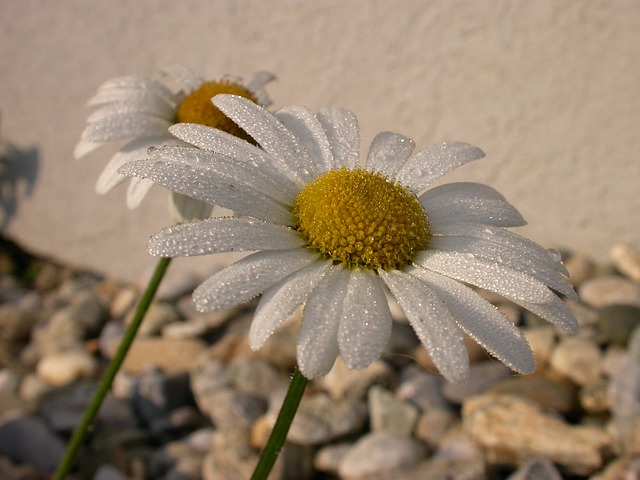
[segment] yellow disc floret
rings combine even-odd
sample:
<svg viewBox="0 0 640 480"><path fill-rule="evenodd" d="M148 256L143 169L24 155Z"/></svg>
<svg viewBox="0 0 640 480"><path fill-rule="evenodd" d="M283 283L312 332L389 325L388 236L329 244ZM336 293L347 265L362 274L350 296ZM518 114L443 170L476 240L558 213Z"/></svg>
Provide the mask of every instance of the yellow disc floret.
<svg viewBox="0 0 640 480"><path fill-rule="evenodd" d="M416 252L427 248L430 237L427 215L415 195L406 188L379 173L367 171L361 168L349 169L344 167L326 173L307 185L296 197L293 212L298 221L297 229L308 238L308 246L319 251L336 262L344 263L348 268L390 269L399 268L408 263Z"/></svg>
<svg viewBox="0 0 640 480"><path fill-rule="evenodd" d="M205 125L222 130L244 139L249 139L247 134L212 103L211 98L218 94L229 94L241 96L257 103L256 99L251 92L242 86L229 82L222 81L218 82L205 82L197 89L187 95L177 109L177 123L193 123Z"/></svg>

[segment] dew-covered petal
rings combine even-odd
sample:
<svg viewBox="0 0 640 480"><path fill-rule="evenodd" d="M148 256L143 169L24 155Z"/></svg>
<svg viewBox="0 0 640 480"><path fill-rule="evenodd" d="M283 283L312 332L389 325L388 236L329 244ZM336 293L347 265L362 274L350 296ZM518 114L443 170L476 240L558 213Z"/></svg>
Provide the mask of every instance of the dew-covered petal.
<svg viewBox="0 0 640 480"><path fill-rule="evenodd" d="M496 243L512 250L517 254L521 255L523 263L530 259L545 265L549 268L556 270L567 276L568 272L562 263L551 253L536 243L517 234L503 228L473 223L463 222L455 222L453 219L451 223L434 222L430 223L430 231L435 236L450 237L448 236L476 238Z"/></svg>
<svg viewBox="0 0 640 480"><path fill-rule="evenodd" d="M148 96L148 98L133 98L125 102L118 102L107 105L100 108L91 113L87 118L88 124L99 122L112 117L119 117L123 118L132 114L145 114L158 117L171 122L175 116L175 107L167 103L160 98L155 96Z"/></svg>
<svg viewBox="0 0 640 480"><path fill-rule="evenodd" d="M395 177L397 172L411 155L415 147L415 143L409 138L402 135L390 132L380 132L372 141L368 154L365 169L372 169L389 177Z"/></svg>
<svg viewBox="0 0 640 480"><path fill-rule="evenodd" d="M249 333L249 344L252 350L257 350L263 346L265 342L294 310L305 301L310 293L322 279L331 265L331 261L317 261L306 267L297 271L280 281L265 292L260 300L252 321Z"/></svg>
<svg viewBox="0 0 640 480"><path fill-rule="evenodd" d="M414 193L418 194L424 190L432 183L442 176L467 163L485 157L484 152L478 148L462 142L449 142L431 146L409 158L400 169L396 177L401 184L411 189Z"/></svg>
<svg viewBox="0 0 640 480"><path fill-rule="evenodd" d="M294 229L251 218L239 218L225 217L223 218L212 218L166 228L151 237L146 250L151 256L174 257L191 256L235 251L282 250L304 247L305 241Z"/></svg>
<svg viewBox="0 0 640 480"><path fill-rule="evenodd" d="M448 236L433 236L430 241L430 249L469 254L488 261L497 263L511 269L516 270L531 276L555 290L573 299L577 299L577 295L573 288L559 272L549 267L548 261L541 261L535 256L527 256L518 251L493 242L477 238Z"/></svg>
<svg viewBox="0 0 640 480"><path fill-rule="evenodd" d="M568 333L576 333L579 326L575 317L562 299L554 295L548 302L538 304L530 302L518 301L514 300L514 302L549 322Z"/></svg>
<svg viewBox="0 0 640 480"><path fill-rule="evenodd" d="M379 357L389 340L391 332L392 320L383 286L378 276L371 272L357 269L352 272L348 283L346 295L338 332L338 343L340 352L349 369L359 369L367 367L372 361Z"/></svg>
<svg viewBox="0 0 640 480"><path fill-rule="evenodd" d="M292 204L295 197L295 192L299 191L298 187L268 164L256 165L248 161L247 157L233 158L217 152L189 146L181 146L173 147L169 146L156 149L150 151L150 157L171 161L176 160L200 168L205 168L222 176L234 178L237 182L250 186L256 190L265 194L281 203Z"/></svg>
<svg viewBox="0 0 640 480"><path fill-rule="evenodd" d="M526 222L519 212L498 192L489 186L477 183L463 182L457 182L443 185L430 189L421 195L419 199L431 222L450 222L452 218L459 222L473 222L505 227L525 226Z"/></svg>
<svg viewBox="0 0 640 480"><path fill-rule="evenodd" d="M457 281L433 272L420 268L412 268L407 273L420 279L444 302L454 317L459 327L479 344L500 361L519 373L527 374L535 372L535 359L529 345L521 331L501 314L498 309L467 286Z"/></svg>
<svg viewBox="0 0 640 480"><path fill-rule="evenodd" d="M101 85L95 95L89 99L88 106L93 106L119 102L127 102L131 100L153 97L160 99L170 105L175 106L175 95L165 86L155 80L146 77L130 76L111 79Z"/></svg>
<svg viewBox="0 0 640 480"><path fill-rule="evenodd" d="M309 167L311 160L308 153L293 134L271 113L247 99L236 96L223 94L215 96L212 101L221 111L235 122L257 141L264 150L282 164L287 165L295 172L296 178L304 182L311 181L314 177Z"/></svg>
<svg viewBox="0 0 640 480"><path fill-rule="evenodd" d="M154 183L152 180L140 178L132 178L127 189L126 202L128 208L133 209L138 207L153 185Z"/></svg>
<svg viewBox="0 0 640 480"><path fill-rule="evenodd" d="M262 293L270 287L289 275L318 260L318 255L305 248L300 249L275 251L261 251L244 258L212 276L195 290L193 296L198 311L214 311L233 307Z"/></svg>
<svg viewBox="0 0 640 480"><path fill-rule="evenodd" d="M330 268L310 295L305 306L303 319L298 336L297 347L297 359L300 370L305 377L311 379L320 377L330 372L338 354L338 330L345 302L350 275L347 270L339 266Z"/></svg>
<svg viewBox="0 0 640 480"><path fill-rule="evenodd" d="M82 140L92 142L105 142L130 138L140 136L145 136L149 137L162 135L167 133L167 129L173 122L164 118L149 115L142 113L132 113L125 115L112 115L87 125L81 135Z"/></svg>
<svg viewBox="0 0 640 480"><path fill-rule="evenodd" d="M234 179L222 175L205 167L198 167L169 159L152 158L129 163L120 168L120 173L127 175L146 178L166 188L199 200L231 209L238 213L269 221L286 225L293 225L292 215L286 207L251 187L240 183Z"/></svg>
<svg viewBox="0 0 640 480"><path fill-rule="evenodd" d="M451 313L444 302L422 282L416 278L399 271L380 271L380 276L385 282L441 374L448 380L452 382L460 382L466 379L469 373L469 361L463 337Z"/></svg>
<svg viewBox="0 0 640 480"><path fill-rule="evenodd" d="M127 177L118 173L118 169L125 164L145 157L149 147L160 144L164 142L172 142L173 140L167 135L164 136L134 139L122 147L111 159L99 177L96 186L96 193L101 194L105 194L122 181L126 179Z"/></svg>
<svg viewBox="0 0 640 480"><path fill-rule="evenodd" d="M487 262L477 258L473 255L454 252L447 252L435 250L419 252L414 259L415 264L424 268L496 293L511 299L526 301L534 303L544 303L550 301L555 295L546 285L530 276L496 263Z"/></svg>
<svg viewBox="0 0 640 480"><path fill-rule="evenodd" d="M359 158L360 138L359 125L356 116L350 111L346 109L337 107L328 107L320 110L317 117L324 130L330 145L333 156L333 165L335 169L344 166L351 168L358 166L360 162Z"/></svg>
<svg viewBox="0 0 640 480"><path fill-rule="evenodd" d="M319 176L333 168L333 157L329 143L321 124L314 113L306 107L298 106L292 106L278 111L275 115L299 140L302 145L306 148L312 161L312 172L315 176Z"/></svg>

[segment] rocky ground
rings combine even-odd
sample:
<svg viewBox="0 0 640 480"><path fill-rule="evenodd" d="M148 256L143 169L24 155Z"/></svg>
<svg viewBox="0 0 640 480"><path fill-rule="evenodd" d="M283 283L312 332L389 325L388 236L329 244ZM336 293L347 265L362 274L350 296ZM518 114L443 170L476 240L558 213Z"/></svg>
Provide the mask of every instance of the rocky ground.
<svg viewBox="0 0 640 480"><path fill-rule="evenodd" d="M492 298L508 317L522 326L538 359L538 372L531 376L516 376L469 341L472 372L470 381L461 387L448 384L436 374L410 328L398 317L391 342L382 358L363 371L350 372L339 362L330 374L308 386L286 446L273 474L273 479L428 479L432 480L519 479L623 479L640 477L640 328L640 253L622 245L614 246L609 259L598 265L576 252L564 256L582 302L570 304L582 327L576 336L565 336L534 316L499 298ZM251 353L245 339L254 304L241 309L206 315L195 312L189 297L197 279L172 276L171 270L103 407L97 423L78 459L74 479L115 480L130 479L203 480L248 478L270 430L295 363L295 338L298 318L294 318L258 353ZM0 240L0 479L46 479L59 462L67 442L117 345L139 295L139 286L122 284L34 257L5 240Z"/></svg>

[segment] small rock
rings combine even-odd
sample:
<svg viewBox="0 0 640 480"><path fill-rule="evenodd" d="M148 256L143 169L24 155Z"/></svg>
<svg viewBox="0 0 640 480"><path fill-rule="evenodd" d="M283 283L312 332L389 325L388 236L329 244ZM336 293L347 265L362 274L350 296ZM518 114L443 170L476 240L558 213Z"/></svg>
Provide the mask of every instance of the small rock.
<svg viewBox="0 0 640 480"><path fill-rule="evenodd" d="M109 312L111 318L118 319L124 316L128 312L133 309L140 295L136 288L126 288L119 291L115 296L110 305Z"/></svg>
<svg viewBox="0 0 640 480"><path fill-rule="evenodd" d="M0 341L6 342L10 344L25 342L29 339L31 329L38 319L34 313L25 310L14 304L4 304L0 306Z"/></svg>
<svg viewBox="0 0 640 480"><path fill-rule="evenodd" d="M492 361L486 361L473 364L470 367L470 373L467 380L458 384L445 383L443 390L444 396L450 401L457 404L463 404L466 399L474 395L484 392L491 386L500 381L513 375L513 372L507 367L501 363Z"/></svg>
<svg viewBox="0 0 640 480"><path fill-rule="evenodd" d="M98 340L98 348L101 354L106 358L110 360L114 357L122 341L125 331L124 325L118 321L109 321L104 327L100 333Z"/></svg>
<svg viewBox="0 0 640 480"><path fill-rule="evenodd" d="M370 422L372 431L387 431L409 435L412 433L418 417L418 409L411 404L398 399L388 390L383 387L375 385L369 389L368 401L370 416Z"/></svg>
<svg viewBox="0 0 640 480"><path fill-rule="evenodd" d="M34 373L28 373L23 377L19 387L19 394L22 399L28 402L36 404L48 393L52 391L55 387L46 382Z"/></svg>
<svg viewBox="0 0 640 480"><path fill-rule="evenodd" d="M56 386L62 386L73 382L81 378L88 378L95 374L98 366L97 360L85 351L78 349L73 349L64 352L51 354L44 357L39 361L36 371L40 378L50 384Z"/></svg>
<svg viewBox="0 0 640 480"><path fill-rule="evenodd" d="M469 399L463 407L463 426L473 440L482 446L491 463L503 463L515 466L534 456L544 457L577 475L589 475L600 469L604 462L603 451L611 442L611 437L598 427L572 426L556 416L544 413L540 407L532 402L515 397L491 394L484 394Z"/></svg>
<svg viewBox="0 0 640 480"><path fill-rule="evenodd" d="M92 480L130 480L130 477L126 476L119 470L115 467L111 465L101 465L98 469L94 475Z"/></svg>
<svg viewBox="0 0 640 480"><path fill-rule="evenodd" d="M358 370L349 370L340 356L339 356L330 372L316 381L317 385L327 391L334 398L364 398L370 386L376 384L384 386L390 386L393 382L393 372L388 364L380 360L375 360L366 368Z"/></svg>
<svg viewBox="0 0 640 480"><path fill-rule="evenodd" d="M535 458L528 461L514 473L509 476L507 480L562 480L562 477L554 465L548 460L544 458Z"/></svg>
<svg viewBox="0 0 640 480"><path fill-rule="evenodd" d="M241 392L268 399L272 393L281 390L286 390L289 384L289 380L286 375L277 370L263 359L256 356L249 357L238 357L228 365L226 375L230 383Z"/></svg>
<svg viewBox="0 0 640 480"><path fill-rule="evenodd" d="M155 302L151 304L137 333L138 338L151 336L159 334L163 327L170 324L178 321L179 317L174 307L170 304L162 302ZM129 325L133 319L135 311L129 314L125 323Z"/></svg>
<svg viewBox="0 0 640 480"><path fill-rule="evenodd" d="M36 417L19 414L14 415L6 414L0 417L0 455L6 455L15 461L30 464L42 473L52 473L61 461L65 451L65 444L48 429L44 423Z"/></svg>
<svg viewBox="0 0 640 480"><path fill-rule="evenodd" d="M603 364L603 373L611 378L617 372L621 365L628 357L627 350L623 347L615 344L609 346L605 351L603 357L602 366Z"/></svg>
<svg viewBox="0 0 640 480"><path fill-rule="evenodd" d="M604 380L599 380L594 383L586 385L581 389L579 397L580 404L587 413L595 415L604 414L608 412L610 407L608 394L609 382Z"/></svg>
<svg viewBox="0 0 640 480"><path fill-rule="evenodd" d="M409 436L391 432L372 432L360 438L344 456L337 467L340 477L349 479L360 478L366 478L385 470L391 470L415 464L426 455L425 449L418 441Z"/></svg>
<svg viewBox="0 0 640 480"><path fill-rule="evenodd" d="M536 368L539 369L545 366L548 362L556 342L557 329L552 326L543 326L541 327L536 327L523 329L523 333L533 352L536 362Z"/></svg>
<svg viewBox="0 0 640 480"><path fill-rule="evenodd" d="M289 441L302 445L319 445L328 443L337 438L360 431L364 427L367 417L367 408L363 401L344 399L335 400L322 392L311 396L304 396L291 426L288 437ZM269 408L268 416L272 427L278 414L282 400L272 403Z"/></svg>
<svg viewBox="0 0 640 480"><path fill-rule="evenodd" d="M570 379L578 385L584 385L595 382L599 379L602 372L602 354L599 348L590 340L583 337L566 337L558 344L553 353L550 362L551 368L556 372Z"/></svg>
<svg viewBox="0 0 640 480"><path fill-rule="evenodd" d="M450 410L451 406L444 397L442 391L445 381L443 377L437 374L428 372L414 365L409 365L401 371L400 382L396 391L396 396L400 399L409 402L418 407L419 410L425 412L433 409L442 410Z"/></svg>
<svg viewBox="0 0 640 480"><path fill-rule="evenodd" d="M337 475L339 465L343 458L352 448L352 444L348 443L340 443L338 444L331 444L321 448L318 452L315 458L314 463L315 468L319 470L333 475Z"/></svg>
<svg viewBox="0 0 640 480"><path fill-rule="evenodd" d="M7 412L16 409L21 409L24 405L24 403L17 393L20 380L19 376L14 372L8 369L0 369L0 412Z"/></svg>
<svg viewBox="0 0 640 480"><path fill-rule="evenodd" d="M595 265L586 255L579 253L575 253L568 258L564 263L569 273L569 280L576 288L593 276L595 269Z"/></svg>
<svg viewBox="0 0 640 480"><path fill-rule="evenodd" d="M426 411L420 416L415 429L415 437L431 446L429 447L437 448L458 419L458 417L454 411L446 409L431 409Z"/></svg>
<svg viewBox="0 0 640 480"><path fill-rule="evenodd" d="M122 369L128 373L137 373L142 372L151 365L156 366L168 372L176 372L187 371L194 366L195 358L202 352L206 350L206 345L203 341L192 339L168 339L152 337L140 337L133 342L123 364Z"/></svg>
<svg viewBox="0 0 640 480"><path fill-rule="evenodd" d="M616 268L622 273L631 279L637 282L640 282L640 251L628 244L618 243L611 248L611 257Z"/></svg>
<svg viewBox="0 0 640 480"><path fill-rule="evenodd" d="M210 418L215 425L220 430L244 430L248 431L256 420L266 412L267 404L265 400L259 397L241 392L229 387L217 389L205 397L199 397L198 403Z"/></svg>
<svg viewBox="0 0 640 480"><path fill-rule="evenodd" d="M634 305L640 307L640 284L620 276L609 275L607 276L597 277L586 282L579 289L579 296L582 301L595 307L600 308L614 304Z"/></svg>
<svg viewBox="0 0 640 480"><path fill-rule="evenodd" d="M574 411L577 406L577 392L575 386L566 380L553 378L552 376L542 373L531 375L510 377L490 387L487 392L502 395L512 395L532 401L546 409L566 414Z"/></svg>
<svg viewBox="0 0 640 480"><path fill-rule="evenodd" d="M604 335L605 339L610 342L622 345L626 345L634 328L640 324L640 307L632 305L609 305L600 309L598 313L598 321L597 326L600 333Z"/></svg>
<svg viewBox="0 0 640 480"><path fill-rule="evenodd" d="M156 368L152 368L139 378L134 384L132 400L133 408L144 421L148 423L167 417L171 411L189 404L192 398L189 386L189 375L185 372L166 373Z"/></svg>

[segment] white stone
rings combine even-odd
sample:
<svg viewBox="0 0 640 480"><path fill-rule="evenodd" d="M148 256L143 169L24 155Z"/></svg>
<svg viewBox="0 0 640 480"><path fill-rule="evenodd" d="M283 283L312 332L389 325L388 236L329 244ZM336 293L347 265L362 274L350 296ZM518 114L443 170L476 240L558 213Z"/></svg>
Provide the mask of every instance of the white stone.
<svg viewBox="0 0 640 480"><path fill-rule="evenodd" d="M53 354L45 356L39 362L36 369L38 376L50 384L56 386L63 386L81 378L88 377L94 374L98 365L96 359L86 352L82 350L73 349L68 351Z"/></svg>

